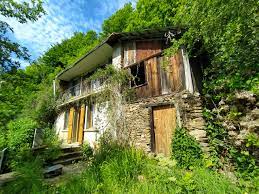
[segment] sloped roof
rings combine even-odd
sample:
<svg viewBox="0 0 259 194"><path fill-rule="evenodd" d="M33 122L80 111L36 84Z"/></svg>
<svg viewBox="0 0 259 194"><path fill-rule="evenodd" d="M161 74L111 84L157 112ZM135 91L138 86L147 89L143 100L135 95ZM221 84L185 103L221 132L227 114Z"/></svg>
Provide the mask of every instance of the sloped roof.
<svg viewBox="0 0 259 194"><path fill-rule="evenodd" d="M112 45L120 41L134 40L157 39L165 39L166 41L166 33L170 32L175 36L180 35L182 30L180 28L166 27L168 28L148 29L142 31L113 33L110 36L101 43L87 53L78 60L73 64L62 71L56 76L56 79L65 80L63 81L68 81L81 74L79 73L82 72L86 72L91 69L93 63L97 63L100 62L106 57L108 57L112 55Z"/></svg>

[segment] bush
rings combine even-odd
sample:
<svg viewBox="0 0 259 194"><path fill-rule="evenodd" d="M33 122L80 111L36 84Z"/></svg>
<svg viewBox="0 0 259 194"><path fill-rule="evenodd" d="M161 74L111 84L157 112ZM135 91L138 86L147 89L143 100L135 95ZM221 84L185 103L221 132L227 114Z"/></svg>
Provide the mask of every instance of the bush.
<svg viewBox="0 0 259 194"><path fill-rule="evenodd" d="M46 189L46 184L45 186L43 176L42 169L42 165L41 160L40 160L36 158L28 162L24 162L22 166L18 166L16 169L15 168L17 177L16 180L3 187L3 193L8 193L12 194L14 193L27 194L31 194L38 193L36 194L47 193L43 190Z"/></svg>
<svg viewBox="0 0 259 194"><path fill-rule="evenodd" d="M91 146L90 147L89 143L84 143L82 147L82 150L84 159L85 159L87 160L93 156L93 150Z"/></svg>
<svg viewBox="0 0 259 194"><path fill-rule="evenodd" d="M181 128L177 128L172 141L172 158L174 158L177 162L180 167L189 168L193 166L202 166L203 164L203 160L202 162L203 157L203 153L197 141L187 133L185 129Z"/></svg>
<svg viewBox="0 0 259 194"><path fill-rule="evenodd" d="M31 155L30 150L32 146L34 134L34 130L37 126L37 123L33 120L29 118L22 118L10 122L7 126L8 130L7 137L8 154L8 161L12 163L11 166L13 167L22 162Z"/></svg>
<svg viewBox="0 0 259 194"><path fill-rule="evenodd" d="M7 141L6 143L6 141L5 132L1 130L0 131L0 150L4 149L6 146Z"/></svg>

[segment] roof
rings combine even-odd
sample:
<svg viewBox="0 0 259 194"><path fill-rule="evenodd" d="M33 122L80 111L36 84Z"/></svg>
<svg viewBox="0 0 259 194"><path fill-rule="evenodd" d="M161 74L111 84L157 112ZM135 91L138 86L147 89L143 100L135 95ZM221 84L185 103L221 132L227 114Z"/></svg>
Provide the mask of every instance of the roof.
<svg viewBox="0 0 259 194"><path fill-rule="evenodd" d="M181 34L181 29L179 28L168 27L166 28L148 29L141 31L131 32L127 32L113 33L106 39L98 45L83 56L73 64L62 71L56 76L56 79L65 80L63 81L68 81L81 74L79 73L82 72L86 72L90 70L95 66L93 65L101 62L106 59L104 58L112 55L112 47L115 43L123 41L134 40L157 39L165 39L166 41L166 34L170 31L173 36Z"/></svg>

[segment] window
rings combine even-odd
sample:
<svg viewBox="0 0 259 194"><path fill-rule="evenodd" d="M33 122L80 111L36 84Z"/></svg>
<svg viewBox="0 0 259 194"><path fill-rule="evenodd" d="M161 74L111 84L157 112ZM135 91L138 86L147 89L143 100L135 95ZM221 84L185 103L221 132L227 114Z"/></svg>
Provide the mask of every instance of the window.
<svg viewBox="0 0 259 194"><path fill-rule="evenodd" d="M64 126L63 130L67 130L68 128L69 114L69 110L66 110L64 114Z"/></svg>
<svg viewBox="0 0 259 194"><path fill-rule="evenodd" d="M90 105L86 105L85 112L85 116L84 129L88 129L93 127L93 119L94 109L94 105L92 104L88 104Z"/></svg>
<svg viewBox="0 0 259 194"><path fill-rule="evenodd" d="M140 86L146 83L146 74L144 62L139 63L141 64L135 65L131 67L130 68L131 73L134 78L132 82L131 83L132 88L134 86Z"/></svg>

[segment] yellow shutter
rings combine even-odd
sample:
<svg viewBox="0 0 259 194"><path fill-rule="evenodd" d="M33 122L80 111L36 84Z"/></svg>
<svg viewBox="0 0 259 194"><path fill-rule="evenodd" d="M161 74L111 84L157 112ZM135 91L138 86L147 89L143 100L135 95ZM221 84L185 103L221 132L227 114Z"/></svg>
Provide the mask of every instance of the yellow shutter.
<svg viewBox="0 0 259 194"><path fill-rule="evenodd" d="M69 143L71 143L72 135L73 124L74 116L75 109L76 108L72 107L70 109L69 115L68 130L68 136L67 143L71 144Z"/></svg>
<svg viewBox="0 0 259 194"><path fill-rule="evenodd" d="M81 104L80 114L79 127L78 140L79 144L82 144L83 142L84 124L85 116L85 104L83 104L82 106Z"/></svg>

